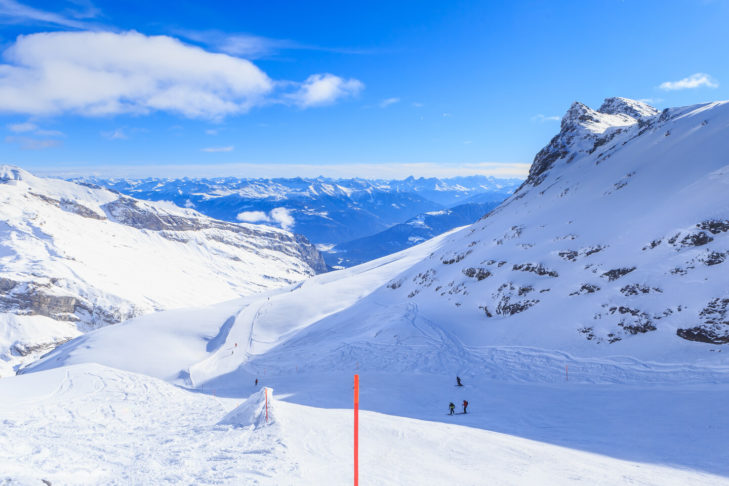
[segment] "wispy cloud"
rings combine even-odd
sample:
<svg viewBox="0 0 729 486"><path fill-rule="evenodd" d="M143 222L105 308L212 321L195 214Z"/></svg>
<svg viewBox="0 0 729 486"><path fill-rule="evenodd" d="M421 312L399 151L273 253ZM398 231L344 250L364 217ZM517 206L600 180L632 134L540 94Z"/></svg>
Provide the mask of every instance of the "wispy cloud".
<svg viewBox="0 0 729 486"><path fill-rule="evenodd" d="M75 18L52 12L35 8L21 3L14 0L0 0L0 20L4 23L28 23L30 22L53 25L77 29L84 29L90 27L87 23L77 19L82 18L90 18L98 14L98 10L90 2L86 2L84 10L69 10Z"/></svg>
<svg viewBox="0 0 729 486"><path fill-rule="evenodd" d="M382 100L379 104L380 109L381 108L385 108L393 104L399 103L400 102L400 98L396 97L393 97Z"/></svg>
<svg viewBox="0 0 729 486"><path fill-rule="evenodd" d="M219 133L217 129L207 129L203 132L207 135L216 135Z"/></svg>
<svg viewBox="0 0 729 486"><path fill-rule="evenodd" d="M289 39L280 39L255 35L248 33L228 33L217 30L207 30L199 31L182 29L173 31L174 34L194 42L201 44L218 51L237 56L241 56L248 59L260 59L275 56L281 52L291 50L307 50L329 52L342 54L361 55L370 54L377 51L370 49L343 47L330 47L305 44Z"/></svg>
<svg viewBox="0 0 729 486"><path fill-rule="evenodd" d="M8 136L4 139L7 143L18 144L22 150L39 150L61 146L63 141L56 139L38 139L25 136Z"/></svg>
<svg viewBox="0 0 729 486"><path fill-rule="evenodd" d="M346 98L358 95L364 87L363 83L355 79L346 79L330 74L316 74L309 76L305 82L301 84L295 92L286 95L286 98L299 106L304 108L331 104L340 99Z"/></svg>
<svg viewBox="0 0 729 486"><path fill-rule="evenodd" d="M638 99L638 101L648 104L656 104L660 103L664 101L662 98L641 98L643 99Z"/></svg>
<svg viewBox="0 0 729 486"><path fill-rule="evenodd" d="M66 135L62 132L57 130L51 130L43 129L34 123L27 121L29 122L24 122L12 124L7 125L9 130L14 133L31 133L37 136L46 137L63 137Z"/></svg>
<svg viewBox="0 0 729 486"><path fill-rule="evenodd" d="M8 125L8 129L15 133L21 133L38 130L38 126L36 124L29 122L21 122L23 123L12 124Z"/></svg>
<svg viewBox="0 0 729 486"><path fill-rule="evenodd" d="M659 88L666 91L682 90L687 89L694 89L702 87L715 88L719 87L719 83L709 75L704 73L696 73L692 75L677 81L667 81L660 84Z"/></svg>
<svg viewBox="0 0 729 486"><path fill-rule="evenodd" d="M234 150L234 146L222 146L220 147L208 147L201 149L204 152L214 153L225 152L230 152Z"/></svg>
<svg viewBox="0 0 729 486"><path fill-rule="evenodd" d="M120 128L113 129L115 130L101 132L101 136L109 140L125 140L129 138L124 129Z"/></svg>
<svg viewBox="0 0 729 486"><path fill-rule="evenodd" d="M558 116L546 116L542 114L538 114L531 117L531 121L533 122L537 122L542 123L552 121L559 121L562 119Z"/></svg>
<svg viewBox="0 0 729 486"><path fill-rule="evenodd" d="M424 106L425 105L421 102L414 102L413 101L412 106L416 108L420 108Z"/></svg>

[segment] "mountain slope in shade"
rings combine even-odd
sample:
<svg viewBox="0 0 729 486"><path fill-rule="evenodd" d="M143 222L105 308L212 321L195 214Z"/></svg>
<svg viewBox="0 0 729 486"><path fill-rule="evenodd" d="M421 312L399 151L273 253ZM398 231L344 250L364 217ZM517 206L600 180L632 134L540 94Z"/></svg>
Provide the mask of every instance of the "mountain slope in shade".
<svg viewBox="0 0 729 486"><path fill-rule="evenodd" d="M432 211L421 214L405 222L391 227L379 233L339 244L322 253L328 264L333 267L347 267L363 263L410 247L457 227L472 224L497 206L502 200L486 202L472 202L437 211Z"/></svg>
<svg viewBox="0 0 729 486"><path fill-rule="evenodd" d="M0 170L0 373L9 373L13 367L82 332L148 312L192 305L205 305L297 282L327 268L318 252L304 238L276 228L221 222L171 204L143 202L111 191L53 179L38 178L18 168L3 165Z"/></svg>

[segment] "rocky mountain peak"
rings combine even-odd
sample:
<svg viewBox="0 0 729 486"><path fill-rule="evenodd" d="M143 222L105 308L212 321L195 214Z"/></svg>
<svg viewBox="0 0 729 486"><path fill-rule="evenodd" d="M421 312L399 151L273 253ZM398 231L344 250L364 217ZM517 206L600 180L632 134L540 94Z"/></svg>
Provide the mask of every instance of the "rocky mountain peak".
<svg viewBox="0 0 729 486"><path fill-rule="evenodd" d="M659 111L655 108L643 102L636 100L620 97L611 97L605 99L598 111L600 113L616 115L621 114L629 116L636 119L641 119L651 117L659 114Z"/></svg>
<svg viewBox="0 0 729 486"><path fill-rule="evenodd" d="M612 97L606 99L598 110L594 110L580 102L574 102L562 118L560 132L536 155L526 182L533 185L538 185L546 172L560 159L566 159L568 163L576 158L578 154L591 154L618 134L630 127L645 123L647 119L658 115L659 111L647 104L639 101L620 97Z"/></svg>

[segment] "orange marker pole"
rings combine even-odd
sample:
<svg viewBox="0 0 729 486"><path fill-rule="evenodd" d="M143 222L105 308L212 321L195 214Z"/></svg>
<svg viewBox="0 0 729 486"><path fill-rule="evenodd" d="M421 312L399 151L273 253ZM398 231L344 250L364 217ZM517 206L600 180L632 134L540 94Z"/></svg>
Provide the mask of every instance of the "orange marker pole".
<svg viewBox="0 0 729 486"><path fill-rule="evenodd" d="M264 388L265 402L265 416L266 422L268 422L268 418L267 403L267 388Z"/></svg>
<svg viewBox="0 0 729 486"><path fill-rule="evenodd" d="M358 417L359 405L359 375L355 373L354 378L354 486L358 486L358 474L359 470L358 463L358 429L359 421Z"/></svg>

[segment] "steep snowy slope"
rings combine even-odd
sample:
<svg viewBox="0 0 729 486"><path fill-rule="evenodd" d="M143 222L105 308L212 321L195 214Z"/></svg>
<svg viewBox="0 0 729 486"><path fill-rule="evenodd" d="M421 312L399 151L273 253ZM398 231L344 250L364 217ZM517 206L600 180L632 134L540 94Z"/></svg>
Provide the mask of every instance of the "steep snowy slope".
<svg viewBox="0 0 729 486"><path fill-rule="evenodd" d="M37 178L18 168L3 166L0 170L0 343L0 375L10 373L13 367L47 349L84 331L148 312L185 306L209 304L297 282L326 268L317 251L303 238L275 228L215 221L192 210L179 208L169 203L147 203L108 190L52 179Z"/></svg>

